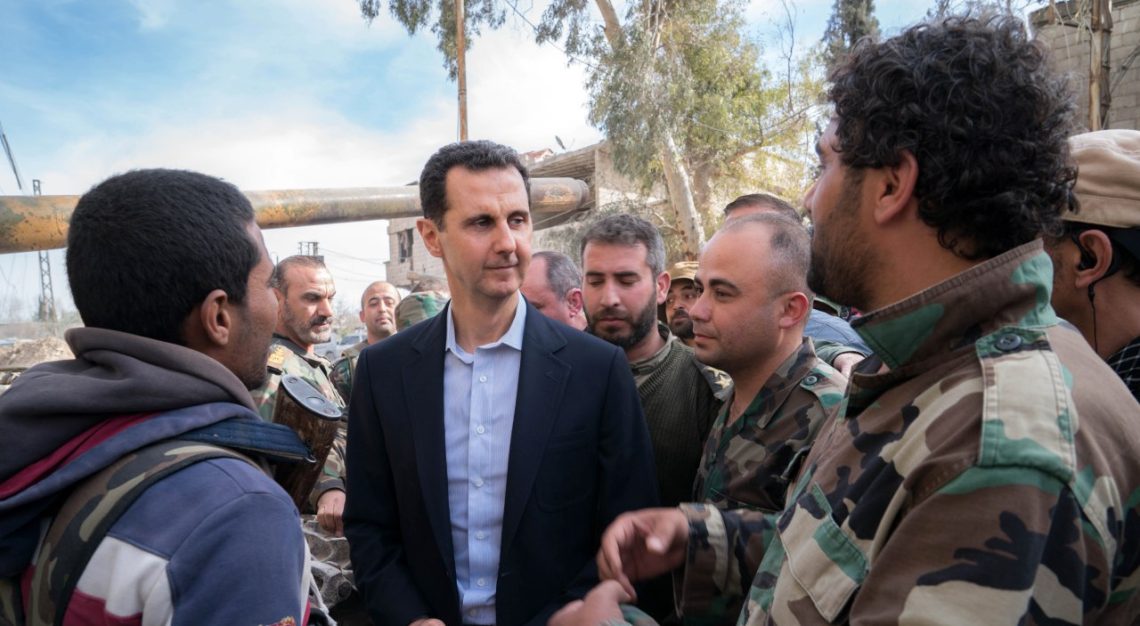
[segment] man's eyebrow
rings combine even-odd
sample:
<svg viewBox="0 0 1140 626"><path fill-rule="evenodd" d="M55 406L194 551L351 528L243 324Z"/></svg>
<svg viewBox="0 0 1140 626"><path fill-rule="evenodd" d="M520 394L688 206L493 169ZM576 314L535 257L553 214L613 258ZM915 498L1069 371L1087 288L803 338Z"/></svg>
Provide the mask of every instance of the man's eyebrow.
<svg viewBox="0 0 1140 626"><path fill-rule="evenodd" d="M725 279L718 278L714 278L709 281L709 287L722 287L730 289L734 291L739 291L739 288L733 283Z"/></svg>

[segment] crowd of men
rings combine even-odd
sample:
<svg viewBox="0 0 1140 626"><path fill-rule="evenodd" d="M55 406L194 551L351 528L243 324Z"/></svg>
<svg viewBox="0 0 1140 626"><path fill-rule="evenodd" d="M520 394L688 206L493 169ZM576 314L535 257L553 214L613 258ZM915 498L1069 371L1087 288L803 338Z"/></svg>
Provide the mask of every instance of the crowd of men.
<svg viewBox="0 0 1140 626"><path fill-rule="evenodd" d="M421 171L419 236L447 273L445 284L421 284L406 293L381 280L359 296L366 339L330 364L313 351L330 337L335 280L319 259L294 255L271 265L249 203L233 185L191 171L141 170L111 177L81 197L68 230L68 279L85 325L66 334L76 358L30 368L0 399L0 440L14 442L0 462L0 623L133 623L292 624L342 622L408 626L865 623L982 624L1131 624L1140 612L1140 130L1073 133L1073 96L1016 19L971 17L918 25L884 42L864 40L830 74L832 117L817 142L818 173L803 202L806 216L775 194L755 193L735 199L698 259L668 264L660 231L641 217L621 213L594 220L579 241L581 266L557 251L532 252L529 176L516 151L486 140L441 147ZM307 493L291 498L273 478L314 460L308 433L282 425L294 379L312 385L342 417ZM351 574L355 612L340 610L324 565Z"/></svg>

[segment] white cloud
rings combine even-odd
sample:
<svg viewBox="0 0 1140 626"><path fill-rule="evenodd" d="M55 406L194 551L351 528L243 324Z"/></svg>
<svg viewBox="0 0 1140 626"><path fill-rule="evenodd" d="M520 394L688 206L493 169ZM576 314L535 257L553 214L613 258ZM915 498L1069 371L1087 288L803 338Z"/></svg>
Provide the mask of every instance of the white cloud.
<svg viewBox="0 0 1140 626"><path fill-rule="evenodd" d="M139 26L142 31L162 29L168 23L170 16L174 9L175 0L129 0L130 4L139 12Z"/></svg>

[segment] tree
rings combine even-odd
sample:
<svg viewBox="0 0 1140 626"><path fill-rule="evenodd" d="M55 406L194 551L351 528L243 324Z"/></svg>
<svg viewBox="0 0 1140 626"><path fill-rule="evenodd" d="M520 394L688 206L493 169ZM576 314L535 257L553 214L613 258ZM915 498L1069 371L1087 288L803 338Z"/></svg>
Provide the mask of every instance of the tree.
<svg viewBox="0 0 1140 626"><path fill-rule="evenodd" d="M831 67L844 57L862 37L877 37L879 28L878 21L874 14L874 0L834 0L832 12L827 24L823 38L827 65Z"/></svg>
<svg viewBox="0 0 1140 626"><path fill-rule="evenodd" d="M713 220L714 189L720 189L724 180L739 180L764 161L776 159L802 171L805 165L791 155L810 122L820 88L803 86L808 64L788 55L788 71L774 75L761 66L759 45L746 35L742 0L645 0L631 3L623 19L609 0L552 0L536 28L536 42L561 42L569 56L589 64L590 121L602 129L611 143L616 168L648 189L664 178L683 257L695 258L705 238L705 229ZM389 11L412 33L432 20L449 68L454 56L453 0L440 0L434 8L427 0L389 0ZM467 25L497 27L512 0L479 0ZM377 16L380 0L358 0L366 19ZM591 5L602 15L601 28L592 21Z"/></svg>

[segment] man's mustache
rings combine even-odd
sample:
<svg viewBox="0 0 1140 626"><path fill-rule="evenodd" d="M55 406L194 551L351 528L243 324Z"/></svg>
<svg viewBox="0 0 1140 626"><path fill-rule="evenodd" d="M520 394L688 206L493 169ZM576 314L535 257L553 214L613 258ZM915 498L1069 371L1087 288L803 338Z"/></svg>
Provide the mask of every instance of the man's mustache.
<svg viewBox="0 0 1140 626"><path fill-rule="evenodd" d="M318 316L311 318L309 323L310 327L314 327L322 325L329 322L333 318L330 316Z"/></svg>

